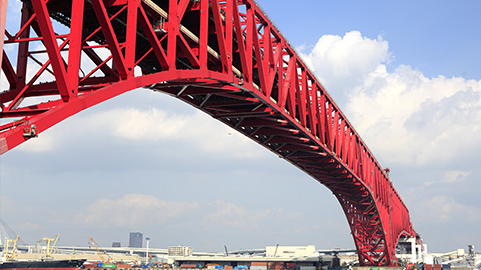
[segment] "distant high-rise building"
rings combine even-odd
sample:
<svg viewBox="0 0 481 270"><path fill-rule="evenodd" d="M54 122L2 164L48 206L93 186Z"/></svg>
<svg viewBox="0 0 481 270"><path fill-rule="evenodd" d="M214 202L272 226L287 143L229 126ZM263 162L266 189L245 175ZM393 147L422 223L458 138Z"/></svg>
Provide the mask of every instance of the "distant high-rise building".
<svg viewBox="0 0 481 270"><path fill-rule="evenodd" d="M139 232L131 232L130 234L129 247L140 248L142 248L143 236L143 234Z"/></svg>
<svg viewBox="0 0 481 270"><path fill-rule="evenodd" d="M112 245L112 247L121 247L121 242L113 242Z"/></svg>

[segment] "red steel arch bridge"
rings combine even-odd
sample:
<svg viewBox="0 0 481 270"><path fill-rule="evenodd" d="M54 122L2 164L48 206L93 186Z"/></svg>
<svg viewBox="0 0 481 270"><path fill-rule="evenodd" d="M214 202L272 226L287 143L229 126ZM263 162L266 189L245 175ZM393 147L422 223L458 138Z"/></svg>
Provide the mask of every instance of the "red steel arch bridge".
<svg viewBox="0 0 481 270"><path fill-rule="evenodd" d="M354 128L293 48L266 14L254 0L21 0L21 11L10 11L17 16L7 17L7 0L0 0L0 59L2 72L0 95L0 153L5 153L20 144L34 138L53 125L85 109L131 90L142 87L169 94L192 105L231 127L278 155L308 174L331 190L340 203L346 215L358 253L360 265L373 266L396 266L395 248L400 237L415 237L408 210L388 176ZM14 31L5 25L7 20L16 20Z"/></svg>

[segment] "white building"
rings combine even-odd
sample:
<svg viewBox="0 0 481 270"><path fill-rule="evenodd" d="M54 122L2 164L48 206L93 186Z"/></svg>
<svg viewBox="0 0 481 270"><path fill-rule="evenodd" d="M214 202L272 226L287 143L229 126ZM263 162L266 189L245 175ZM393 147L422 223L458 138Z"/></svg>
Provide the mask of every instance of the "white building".
<svg viewBox="0 0 481 270"><path fill-rule="evenodd" d="M266 249L266 257L285 257L283 258L290 257L318 257L319 253L315 251L315 247L314 245L302 246L281 246L277 245L279 246L267 246Z"/></svg>

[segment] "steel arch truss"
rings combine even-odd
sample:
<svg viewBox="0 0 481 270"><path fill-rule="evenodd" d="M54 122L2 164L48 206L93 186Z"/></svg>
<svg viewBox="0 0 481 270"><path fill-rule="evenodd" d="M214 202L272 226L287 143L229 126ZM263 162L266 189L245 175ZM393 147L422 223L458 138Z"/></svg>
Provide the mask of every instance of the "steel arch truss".
<svg viewBox="0 0 481 270"><path fill-rule="evenodd" d="M330 189L338 199L346 215L358 252L361 265L395 265L395 244L401 234L415 236L409 217L409 212L384 171L353 127L299 56L263 11L251 0L24 0L18 30L5 30L2 66L3 71L0 98L2 124L0 128L0 152L3 153L32 138L62 120L87 108L130 90L141 87L167 93L188 103L230 126L296 166Z"/></svg>

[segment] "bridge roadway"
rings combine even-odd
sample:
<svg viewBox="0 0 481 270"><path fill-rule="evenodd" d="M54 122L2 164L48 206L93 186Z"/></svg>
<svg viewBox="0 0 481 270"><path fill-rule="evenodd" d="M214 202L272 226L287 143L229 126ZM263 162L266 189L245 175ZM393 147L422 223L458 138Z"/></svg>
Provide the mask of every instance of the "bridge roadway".
<svg viewBox="0 0 481 270"><path fill-rule="evenodd" d="M145 256L146 252L146 248L120 247L99 247L99 251L109 253L132 254L136 254L140 256ZM265 254L267 249L263 249L244 249L236 251L229 251L229 255L244 255ZM327 249L325 250L317 250L316 252L323 254L329 254L353 253L357 250L349 249ZM225 255L225 253L215 252L202 252L196 251L192 253L195 256L214 256ZM168 255L168 249L149 248L149 254L162 255ZM80 247L76 246L75 249L76 252L85 252L96 253L95 249L91 247ZM64 253L72 252L72 247L64 246L57 246L56 249ZM19 247L19 250L29 251L29 246Z"/></svg>
<svg viewBox="0 0 481 270"><path fill-rule="evenodd" d="M11 46L9 50L4 50L1 66L9 86L0 93L1 117L4 124L0 126L0 154L42 134L44 130L89 107L136 88L146 88L171 95L190 104L240 132L300 169L331 190L341 204L351 230L361 265L388 266L396 264L395 249L400 236L416 237L409 216L408 210L389 178L367 146L314 75L301 60L294 49L255 1L245 0L23 0L20 29L13 32L7 28L3 34L5 46ZM27 79L27 70L36 72L33 77ZM46 50L36 49L40 42ZM5 10L1 5L0 15Z"/></svg>
<svg viewBox="0 0 481 270"><path fill-rule="evenodd" d="M208 263L233 263L250 265L254 261L261 262L272 261L283 262L293 262L298 263L297 267L310 265L318 263L320 260L329 265L335 257L339 258L342 262L350 264L357 262L355 254L356 250L350 249L339 249L317 250L309 256L291 253L287 255L278 254L277 256L273 256L266 253L266 248L262 249L244 249L235 251L231 251L227 254L223 252L204 252L194 251L192 255L184 256L168 256L168 249L149 248L148 252L152 257L152 261L169 262L169 264L178 263L197 263L201 262ZM53 255L54 259L86 259L90 262L96 262L109 259L113 262L122 262L130 264L141 264L145 259L147 250L144 248L120 247L99 247L98 252L94 247L68 246L56 246ZM45 254L39 253L38 246L20 245L17 250L21 252L17 254L19 260L33 260L41 258Z"/></svg>

